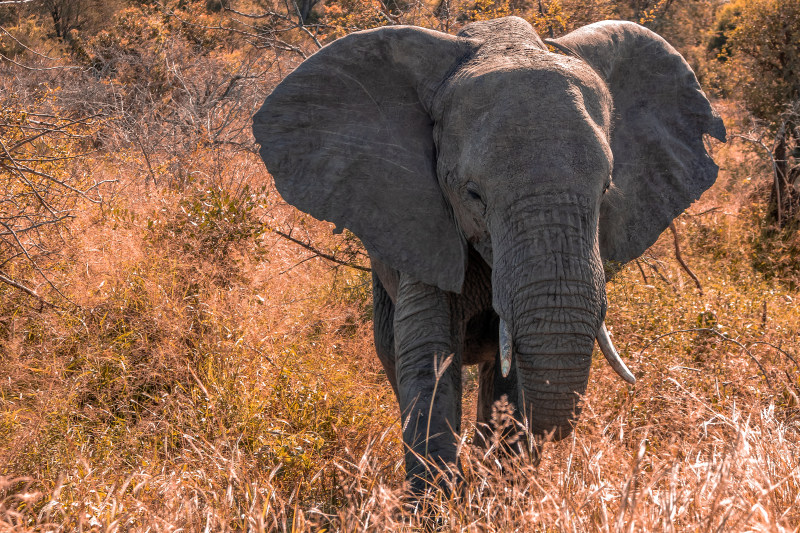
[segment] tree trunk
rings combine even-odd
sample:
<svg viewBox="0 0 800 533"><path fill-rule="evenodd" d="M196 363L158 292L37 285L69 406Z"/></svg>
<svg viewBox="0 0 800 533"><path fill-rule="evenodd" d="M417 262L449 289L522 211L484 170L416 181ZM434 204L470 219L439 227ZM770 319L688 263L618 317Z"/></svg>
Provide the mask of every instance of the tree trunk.
<svg viewBox="0 0 800 533"><path fill-rule="evenodd" d="M296 3L298 14L301 20L302 24L308 23L313 8L320 0L298 0Z"/></svg>
<svg viewBox="0 0 800 533"><path fill-rule="evenodd" d="M797 146L792 147L794 125L790 123L784 123L778 133L772 155L773 159L773 180L767 213L767 222L779 229L796 226L800 221L800 197L794 186L800 172L797 168L793 168L791 164L792 157L797 150Z"/></svg>

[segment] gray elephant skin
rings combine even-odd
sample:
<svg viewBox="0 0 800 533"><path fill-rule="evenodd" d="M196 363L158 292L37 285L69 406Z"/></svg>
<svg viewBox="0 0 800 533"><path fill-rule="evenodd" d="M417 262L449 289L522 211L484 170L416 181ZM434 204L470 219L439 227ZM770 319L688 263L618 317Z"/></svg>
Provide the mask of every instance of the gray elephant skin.
<svg viewBox="0 0 800 533"><path fill-rule="evenodd" d="M570 434L580 412L579 398L586 391L595 339L620 375L633 382L613 349L604 326L607 280L620 266L642 254L674 219L715 182L718 169L706 151L703 134L725 141L725 129L683 57L661 37L634 22L607 21L586 26L555 40L543 41L523 18L511 17L469 24L456 36L416 27L394 26L353 33L318 50L279 84L255 115L253 129L264 162L283 198L301 210L354 232L367 248L373 268L374 330L376 351L401 406L407 477L420 488L437 468L455 470L462 401L462 365L480 365L478 422L488 423L493 402L506 394L532 435L558 440Z"/></svg>

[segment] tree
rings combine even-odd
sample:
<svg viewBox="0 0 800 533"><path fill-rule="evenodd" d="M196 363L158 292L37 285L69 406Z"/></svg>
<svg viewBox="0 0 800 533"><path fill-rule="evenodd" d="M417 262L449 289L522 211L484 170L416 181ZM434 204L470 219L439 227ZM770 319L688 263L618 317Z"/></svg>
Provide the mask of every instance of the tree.
<svg viewBox="0 0 800 533"><path fill-rule="evenodd" d="M122 8L116 0L42 0L38 8L51 18L54 32L57 38L63 41L71 41L78 31L94 34L102 28L115 12Z"/></svg>
<svg viewBox="0 0 800 533"><path fill-rule="evenodd" d="M772 141L754 138L770 153L774 180L766 219L780 228L790 227L795 230L800 224L800 194L796 188L800 174L800 3L796 0L736 0L723 8L717 16L717 30L710 43L710 48L715 51L735 96L740 96L751 114L760 122Z"/></svg>

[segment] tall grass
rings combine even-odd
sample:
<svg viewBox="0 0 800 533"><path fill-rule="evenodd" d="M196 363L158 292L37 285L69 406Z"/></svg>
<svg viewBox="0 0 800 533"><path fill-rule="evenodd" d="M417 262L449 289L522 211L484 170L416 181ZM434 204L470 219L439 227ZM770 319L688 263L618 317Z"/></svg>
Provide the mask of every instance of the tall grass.
<svg viewBox="0 0 800 533"><path fill-rule="evenodd" d="M26 296L0 285L0 529L20 531L209 531L413 530L422 527L472 531L795 531L800 520L800 367L800 295L790 269L766 276L755 245L763 240L752 183L760 179L761 167L736 145L717 150L724 172L715 188L676 222L684 256L701 283L702 294L675 259L671 234L665 234L641 260L628 265L609 285L609 326L615 342L639 380L635 386L624 385L597 355L579 424L572 439L545 445L539 464L471 447L477 379L475 368L465 369L465 417L460 458L466 482L450 497L432 494L423 513L404 497L402 450L397 405L372 347L370 275L333 264L265 229L264 223L286 229L332 253L352 243L330 235L328 226L301 215L281 203L253 154L229 153L214 173L241 175L240 186L206 180L189 181L176 188L137 185L137 177L105 160L101 171L119 175L121 185L110 205L79 213L53 279L78 306L39 309Z"/></svg>

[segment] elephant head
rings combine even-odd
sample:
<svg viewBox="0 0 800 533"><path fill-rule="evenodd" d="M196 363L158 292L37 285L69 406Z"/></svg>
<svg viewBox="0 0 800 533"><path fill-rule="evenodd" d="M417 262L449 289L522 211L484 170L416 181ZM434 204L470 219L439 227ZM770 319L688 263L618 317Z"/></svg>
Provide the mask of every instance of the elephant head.
<svg viewBox="0 0 800 533"><path fill-rule="evenodd" d="M605 280L616 268L645 252L672 220L713 184L718 170L704 148L704 133L724 141L725 130L685 60L665 40L639 25L626 22L598 22L550 42L552 52L525 20L510 17L468 25L456 36L414 27L397 26L359 32L330 43L304 62L277 87L254 118L254 133L263 159L284 199L304 211L352 231L362 240L371 257L422 282L452 293L461 293L470 245L492 269L492 306L501 319L502 336L513 349L523 408L535 433L568 434L574 424L579 396L587 387L592 349L606 314Z"/></svg>

